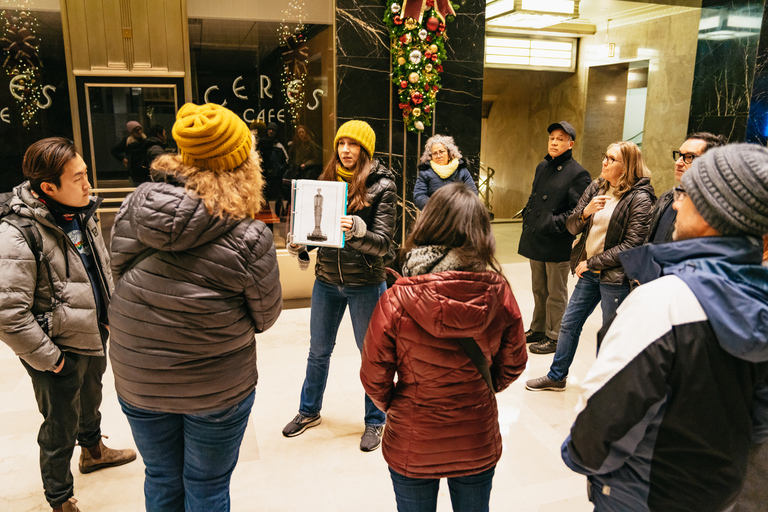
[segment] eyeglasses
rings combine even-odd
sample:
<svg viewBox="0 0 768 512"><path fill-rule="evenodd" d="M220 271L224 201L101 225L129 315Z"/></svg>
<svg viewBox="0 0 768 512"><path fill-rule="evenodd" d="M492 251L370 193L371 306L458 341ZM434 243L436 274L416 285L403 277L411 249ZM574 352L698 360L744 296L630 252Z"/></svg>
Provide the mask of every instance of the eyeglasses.
<svg viewBox="0 0 768 512"><path fill-rule="evenodd" d="M601 156L601 161L607 161L609 165L615 163L615 162L622 163L622 161L616 159L611 156L606 154L607 153L603 153Z"/></svg>
<svg viewBox="0 0 768 512"><path fill-rule="evenodd" d="M672 151L673 160L676 162L682 157L684 164L690 165L694 159L700 156L692 153L682 153L678 151Z"/></svg>
<svg viewBox="0 0 768 512"><path fill-rule="evenodd" d="M682 186L678 186L673 189L673 197L674 201L677 201L682 200L688 195Z"/></svg>
<svg viewBox="0 0 768 512"><path fill-rule="evenodd" d="M447 151L445 150L438 150L436 151L431 153L432 158L433 157L437 157L442 156L447 154Z"/></svg>

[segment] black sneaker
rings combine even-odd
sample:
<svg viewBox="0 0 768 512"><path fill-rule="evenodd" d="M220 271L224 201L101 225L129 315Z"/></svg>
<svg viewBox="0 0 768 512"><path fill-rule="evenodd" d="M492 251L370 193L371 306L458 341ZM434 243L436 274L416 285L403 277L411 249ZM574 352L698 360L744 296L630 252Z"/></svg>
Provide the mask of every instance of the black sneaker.
<svg viewBox="0 0 768 512"><path fill-rule="evenodd" d="M554 340L545 336L543 340L533 344L529 347L530 352L536 354L548 354L556 352L557 344L557 340Z"/></svg>
<svg viewBox="0 0 768 512"><path fill-rule="evenodd" d="M528 344L533 343L537 343L541 341L546 337L544 332L534 331L530 329L525 332L526 342Z"/></svg>
<svg viewBox="0 0 768 512"><path fill-rule="evenodd" d="M321 422L321 416L318 414L314 416L305 416L300 413L299 412L293 420L286 425L282 431L282 434L286 437L292 437L297 436L304 432L307 429L319 425Z"/></svg>
<svg viewBox="0 0 768 512"><path fill-rule="evenodd" d="M369 452L376 450L380 445L384 426L376 426L366 425L365 430L361 438L360 447L360 451Z"/></svg>

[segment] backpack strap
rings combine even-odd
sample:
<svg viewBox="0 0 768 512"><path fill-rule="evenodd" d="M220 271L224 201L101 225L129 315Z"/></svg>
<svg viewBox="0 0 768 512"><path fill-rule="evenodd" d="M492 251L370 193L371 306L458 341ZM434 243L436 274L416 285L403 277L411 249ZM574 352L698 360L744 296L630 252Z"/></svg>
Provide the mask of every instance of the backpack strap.
<svg viewBox="0 0 768 512"><path fill-rule="evenodd" d="M470 337L465 337L461 338L457 338L468 355L479 371L491 391L496 393L492 380L489 367L486 359L482 351L474 338Z"/></svg>

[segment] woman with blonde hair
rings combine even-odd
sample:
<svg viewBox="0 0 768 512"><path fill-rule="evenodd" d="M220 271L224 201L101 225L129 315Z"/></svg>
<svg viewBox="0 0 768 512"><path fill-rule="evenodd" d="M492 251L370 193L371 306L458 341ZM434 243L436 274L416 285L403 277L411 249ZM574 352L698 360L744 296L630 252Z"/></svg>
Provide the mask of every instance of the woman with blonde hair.
<svg viewBox="0 0 768 512"><path fill-rule="evenodd" d="M455 143L453 137L442 135L434 135L428 139L425 145L425 150L420 160L420 164L418 168L418 176L414 188L413 200L417 208L424 209L431 196L440 188L450 183L461 182L477 195L478 191L475 182L467 168L467 164Z"/></svg>
<svg viewBox="0 0 768 512"><path fill-rule="evenodd" d="M597 306L601 303L603 326L611 320L620 304L630 292L630 286L618 256L620 252L643 244L648 231L655 197L648 170L644 164L640 149L632 142L625 141L611 144L603 155L601 176L588 186L565 225L572 234L581 236L571 253L571 270L579 279L564 313L553 360L548 375L526 382L526 389L533 391L561 391L565 389L568 370L573 360L584 323ZM530 346L531 353L551 353L551 339Z"/></svg>
<svg viewBox="0 0 768 512"><path fill-rule="evenodd" d="M145 498L147 511L229 511L229 485L254 399L257 376L255 335L273 326L282 309L281 290L273 236L264 223L253 219L263 204L263 179L249 129L232 111L212 103L200 106L188 103L179 110L172 132L180 154L159 156L151 165L154 182L141 184L123 203L115 219L111 245L112 271L117 283L109 309L112 346L110 354L119 402L129 421L136 444L145 464Z"/></svg>

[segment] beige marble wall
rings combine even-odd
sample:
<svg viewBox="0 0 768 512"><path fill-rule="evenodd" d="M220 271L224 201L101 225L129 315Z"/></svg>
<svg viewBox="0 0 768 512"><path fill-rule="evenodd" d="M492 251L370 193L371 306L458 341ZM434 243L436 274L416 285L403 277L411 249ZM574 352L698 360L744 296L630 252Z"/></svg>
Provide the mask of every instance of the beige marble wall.
<svg viewBox="0 0 768 512"><path fill-rule="evenodd" d="M700 10L672 7L653 16L611 21L607 40L616 45L616 54L611 59L605 51L606 25L599 26L595 35L581 39L576 73L543 72L515 70L491 70L495 74L502 74L508 84L495 100L483 125L481 158L483 163L495 169L492 205L496 218L508 218L523 207L529 194L536 166L546 154L546 128L550 122L566 119L573 124L580 136L574 149L574 155L596 177L600 167L592 168L607 144L603 141L589 143L589 134L584 130L588 112L588 79L590 68L635 61L649 61L648 96L644 129L643 152L647 166L652 172L652 182L658 194L674 186L673 166L671 151L678 148L686 135L694 70Z"/></svg>
<svg viewBox="0 0 768 512"><path fill-rule="evenodd" d="M587 84L587 92L582 143L582 158L580 162L591 174L594 179L600 174L602 163L600 156L609 145L622 139L623 133L627 91L628 75L628 63L594 66L588 69Z"/></svg>

